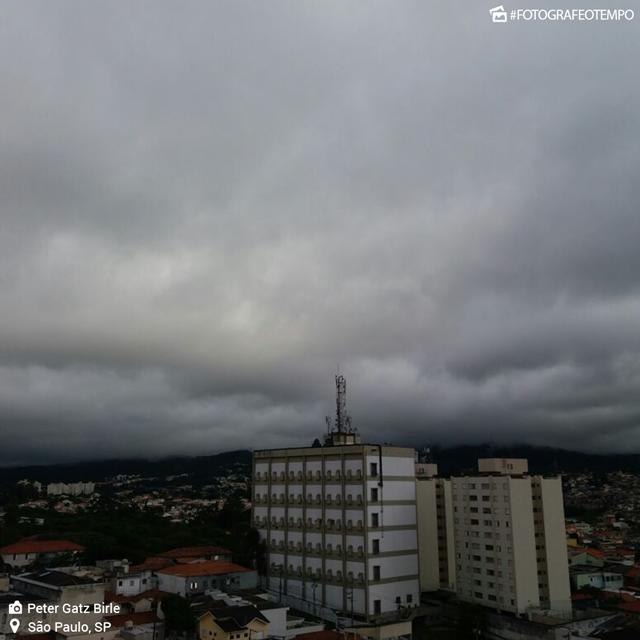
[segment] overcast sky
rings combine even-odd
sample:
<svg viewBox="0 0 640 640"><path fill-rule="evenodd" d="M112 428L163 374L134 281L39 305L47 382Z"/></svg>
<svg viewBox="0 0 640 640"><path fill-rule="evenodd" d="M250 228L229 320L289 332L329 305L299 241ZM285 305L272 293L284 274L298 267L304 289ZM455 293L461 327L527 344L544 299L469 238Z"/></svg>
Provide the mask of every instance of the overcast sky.
<svg viewBox="0 0 640 640"><path fill-rule="evenodd" d="M4 1L0 16L0 431L0 465L136 455L203 454L234 448L305 445L324 431L324 415L332 412L336 365L348 377L348 408L365 439L404 443L527 442L585 450L640 451L640 82L640 14L632 23L490 23L491 2L335 0L64 2Z"/></svg>

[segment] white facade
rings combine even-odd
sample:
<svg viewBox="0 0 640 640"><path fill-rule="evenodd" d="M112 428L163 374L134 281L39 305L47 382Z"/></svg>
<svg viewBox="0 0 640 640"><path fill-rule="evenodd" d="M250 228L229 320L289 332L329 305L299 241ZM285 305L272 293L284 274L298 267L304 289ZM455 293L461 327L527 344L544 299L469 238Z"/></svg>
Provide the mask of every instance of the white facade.
<svg viewBox="0 0 640 640"><path fill-rule="evenodd" d="M150 570L146 570L133 574L123 574L114 579L114 590L117 595L123 595L127 596L136 595L157 587L158 583L157 579Z"/></svg>
<svg viewBox="0 0 640 640"><path fill-rule="evenodd" d="M91 482L83 483L85 482L79 482L75 483L51 483L47 485L47 495L67 495L71 496L90 495L95 492L95 483Z"/></svg>
<svg viewBox="0 0 640 640"><path fill-rule="evenodd" d="M453 538L445 534L447 564L445 568L455 567L454 589L460 599L518 614L537 609L549 610L559 614L571 611L568 563L565 538L561 478L509 474L503 472L447 479L427 478L418 480L420 537L422 583L430 588L445 588L442 563L437 572L432 560L442 559L435 555L433 521L444 521L446 533L453 531ZM434 496L439 487L444 500L437 502ZM506 468L492 460L490 468ZM522 463L512 468L527 468Z"/></svg>
<svg viewBox="0 0 640 640"><path fill-rule="evenodd" d="M399 609L419 605L419 595L414 462L414 449L373 445L351 444L350 445L256 451L253 460L254 493L253 498L253 522L267 546L268 588L315 605L372 620Z"/></svg>

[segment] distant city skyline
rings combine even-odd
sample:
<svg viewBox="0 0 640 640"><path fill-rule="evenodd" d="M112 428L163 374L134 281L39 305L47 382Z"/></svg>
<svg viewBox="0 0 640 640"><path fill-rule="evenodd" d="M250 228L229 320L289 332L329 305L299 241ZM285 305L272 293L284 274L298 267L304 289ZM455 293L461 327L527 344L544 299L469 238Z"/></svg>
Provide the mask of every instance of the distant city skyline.
<svg viewBox="0 0 640 640"><path fill-rule="evenodd" d="M336 365L348 380L348 409L365 440L410 443L520 442L586 451L640 452L640 218L638 214L640 101L636 62L640 54L639 22L494 25L484 3L359 3L350 1L231 3L154 3L7 2L0 28L0 85L4 99L0 187L0 466L114 458L204 454L238 448L306 445L324 432L324 416L333 413Z"/></svg>

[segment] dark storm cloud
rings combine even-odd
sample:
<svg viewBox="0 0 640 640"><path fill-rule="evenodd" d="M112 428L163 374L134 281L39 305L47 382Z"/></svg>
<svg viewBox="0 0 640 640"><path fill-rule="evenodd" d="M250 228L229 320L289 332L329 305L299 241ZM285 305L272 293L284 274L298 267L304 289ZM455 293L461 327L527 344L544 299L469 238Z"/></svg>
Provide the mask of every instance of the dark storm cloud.
<svg viewBox="0 0 640 640"><path fill-rule="evenodd" d="M208 3L6 3L0 25L0 79L3 101L0 141L0 417L3 464L93 457L207 452L238 447L304 444L320 433L332 405L332 375L338 363L349 379L349 402L356 423L367 438L407 442L524 441L588 449L631 450L640 448L640 279L638 193L638 24L490 24L487 5L452 2L231 2Z"/></svg>

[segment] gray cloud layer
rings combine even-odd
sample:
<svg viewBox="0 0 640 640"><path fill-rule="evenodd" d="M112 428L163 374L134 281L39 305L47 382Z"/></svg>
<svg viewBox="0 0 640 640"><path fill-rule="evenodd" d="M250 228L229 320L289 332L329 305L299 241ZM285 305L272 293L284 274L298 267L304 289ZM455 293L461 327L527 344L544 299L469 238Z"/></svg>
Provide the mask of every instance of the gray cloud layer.
<svg viewBox="0 0 640 640"><path fill-rule="evenodd" d="M332 409L332 375L338 362L348 377L351 413L366 438L407 442L524 441L595 450L640 450L640 332L639 97L640 16L630 24L490 24L487 5L467 2L332 2L78 2L6 2L0 22L0 78L3 100L0 139L0 465L113 456L208 452L236 447L305 444L323 429L323 416Z"/></svg>

